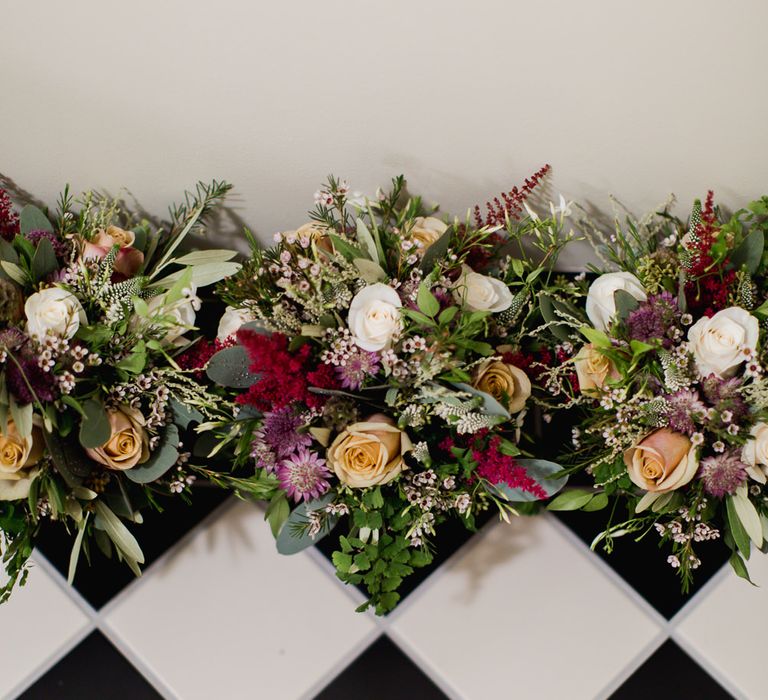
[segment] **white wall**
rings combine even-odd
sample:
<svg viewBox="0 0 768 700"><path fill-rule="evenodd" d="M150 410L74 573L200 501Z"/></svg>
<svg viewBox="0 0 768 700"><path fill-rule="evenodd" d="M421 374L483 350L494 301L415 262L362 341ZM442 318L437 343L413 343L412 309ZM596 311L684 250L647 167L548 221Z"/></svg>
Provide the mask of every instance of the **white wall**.
<svg viewBox="0 0 768 700"><path fill-rule="evenodd" d="M318 182L330 171L346 177L355 188L371 190L403 171L415 189L456 212L518 182L545 161L554 165L554 191L604 204L608 191L640 209L658 204L672 190L685 202L714 186L723 201L733 206L768 189L767 2L570 0L542 1L366 0L207 0L55 1L3 3L0 49L0 170L50 202L66 180L76 187L129 188L146 207L157 212L195 179L225 178L237 184L237 210L265 241L274 231L302 224Z"/></svg>

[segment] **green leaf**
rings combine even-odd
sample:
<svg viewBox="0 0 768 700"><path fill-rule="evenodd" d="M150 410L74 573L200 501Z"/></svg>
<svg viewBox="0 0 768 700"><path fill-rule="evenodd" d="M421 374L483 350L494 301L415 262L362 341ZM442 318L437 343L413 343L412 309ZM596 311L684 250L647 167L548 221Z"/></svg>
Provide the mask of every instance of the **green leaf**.
<svg viewBox="0 0 768 700"><path fill-rule="evenodd" d="M610 348L612 345L610 338L603 332L589 326L583 326L579 328L579 332L593 345L598 348Z"/></svg>
<svg viewBox="0 0 768 700"><path fill-rule="evenodd" d="M562 322L555 312L554 300L549 296L545 294L539 294L539 310L545 322L549 324L548 329L556 338L564 342L570 341L570 335L567 328Z"/></svg>
<svg viewBox="0 0 768 700"><path fill-rule="evenodd" d="M386 273L379 264L371 260L364 258L355 258L353 262L360 272L361 277L366 283L371 284L383 281L387 279Z"/></svg>
<svg viewBox="0 0 768 700"><path fill-rule="evenodd" d="M730 254L730 263L733 269L740 270L743 265L751 275L755 274L760 266L763 254L765 243L764 232L760 229L754 229L748 234L737 248Z"/></svg>
<svg viewBox="0 0 768 700"><path fill-rule="evenodd" d="M193 407L183 403L174 397L171 397L170 404L174 417L174 422L183 430L187 429L192 422L202 423L205 417L198 410Z"/></svg>
<svg viewBox="0 0 768 700"><path fill-rule="evenodd" d="M38 282L43 280L58 269L58 264L52 244L48 239L43 238L38 242L31 264L31 271L34 281Z"/></svg>
<svg viewBox="0 0 768 700"><path fill-rule="evenodd" d="M143 484L150 483L160 478L171 468L175 465L178 459L179 434L178 427L172 423L166 426L160 442L151 455L148 461L123 472L127 478L134 483Z"/></svg>
<svg viewBox="0 0 768 700"><path fill-rule="evenodd" d="M743 492L739 491L730 498L733 499L736 513L750 539L755 543L756 547L760 548L763 542L762 527L759 515L754 505L746 494L746 488Z"/></svg>
<svg viewBox="0 0 768 700"><path fill-rule="evenodd" d="M55 434L47 431L43 431L45 442L54 465L56 469L70 488L81 484L82 479L90 475L96 467L96 463L89 459L79 445L74 445Z"/></svg>
<svg viewBox="0 0 768 700"><path fill-rule="evenodd" d="M365 254L364 256L375 262L380 263L375 242L373 237L363 221L359 217L356 220L356 234L357 240Z"/></svg>
<svg viewBox="0 0 768 700"><path fill-rule="evenodd" d="M4 239L0 239L0 258L10 263L19 264L19 257L12 244Z"/></svg>
<svg viewBox="0 0 768 700"><path fill-rule="evenodd" d="M425 272L431 272L440 259L445 257L450 246L454 231L452 226L448 226L445 232L432 244L426 250L420 263L420 269Z"/></svg>
<svg viewBox="0 0 768 700"><path fill-rule="evenodd" d="M19 265L4 260L0 261L0 266L5 273L14 281L23 286L29 282L29 278L27 274Z"/></svg>
<svg viewBox="0 0 768 700"><path fill-rule="evenodd" d="M211 263L200 264L180 270L155 281L148 286L153 287L162 287L169 288L181 279L187 270L191 270L190 282L198 287L204 287L215 283L225 278L236 274L241 268L240 263L228 262L217 262Z"/></svg>
<svg viewBox="0 0 768 700"><path fill-rule="evenodd" d="M582 510L586 512L593 512L601 510L607 507L609 502L609 499L607 494L603 492L594 495L593 497L586 505L582 506Z"/></svg>
<svg viewBox="0 0 768 700"><path fill-rule="evenodd" d="M729 563L733 569L736 575L746 580L755 587L756 585L750 578L747 567L744 561L738 553L734 551L729 558Z"/></svg>
<svg viewBox="0 0 768 700"><path fill-rule="evenodd" d="M289 517L290 511L290 506L284 491L278 491L272 499L265 514L265 518L269 524L274 538L277 538L279 531Z"/></svg>
<svg viewBox="0 0 768 700"><path fill-rule="evenodd" d="M729 529L735 543L744 558L748 560L750 556L750 538L743 526L737 512L733 496L726 497L726 507Z"/></svg>
<svg viewBox="0 0 768 700"><path fill-rule="evenodd" d="M91 513L87 511L85 516L78 524L78 532L73 545L70 555L67 582L70 586L73 583L75 576L80 553L82 546L83 539L88 521Z"/></svg>
<svg viewBox="0 0 768 700"><path fill-rule="evenodd" d="M459 311L459 307L455 306L451 306L446 308L439 314L438 319L438 323L441 325L446 325L450 323Z"/></svg>
<svg viewBox="0 0 768 700"><path fill-rule="evenodd" d="M558 495L547 507L548 510L555 511L567 511L578 510L588 503L594 497L594 492L581 489L572 489Z"/></svg>
<svg viewBox="0 0 768 700"><path fill-rule="evenodd" d="M22 236L26 236L30 231L41 230L53 233L55 229L44 212L34 205L27 205L22 210L20 214L20 232Z"/></svg>
<svg viewBox="0 0 768 700"><path fill-rule="evenodd" d="M243 346L238 345L221 350L212 357L206 370L207 375L210 380L222 386L240 389L248 388L258 380L259 376L249 371L250 360L247 351Z"/></svg>
<svg viewBox="0 0 768 700"><path fill-rule="evenodd" d="M433 318L437 315L440 310L440 305L437 299L431 292L431 279L428 277L420 283L417 296L417 304L419 309L426 315Z"/></svg>
<svg viewBox="0 0 768 700"><path fill-rule="evenodd" d="M616 316L620 321L625 321L631 312L637 309L639 305L639 301L625 290L618 289L614 293L614 300L616 311Z"/></svg>
<svg viewBox="0 0 768 700"><path fill-rule="evenodd" d="M226 262L231 260L237 255L236 251L221 249L209 249L205 250L195 251L173 260L173 263L184 266L190 266Z"/></svg>
<svg viewBox="0 0 768 700"><path fill-rule="evenodd" d="M343 257L350 262L352 262L357 258L365 259L367 257L364 252L352 244L335 234L329 233L328 235L331 240L335 251L339 253Z"/></svg>
<svg viewBox="0 0 768 700"><path fill-rule="evenodd" d="M297 553L315 544L328 534L336 524L338 517L330 516L325 520L325 524L314 538L309 537L304 526L307 521L307 513L314 510L323 509L335 499L335 492L328 492L318 499L300 504L292 511L278 534L276 541L277 552L288 555Z"/></svg>
<svg viewBox="0 0 768 700"><path fill-rule="evenodd" d="M562 467L554 462L538 459L516 459L517 464L525 468L529 476L534 479L546 493L545 499L550 497L561 490L569 480L567 476L552 478L552 475L562 472ZM511 502L531 502L540 500L536 495L518 488L513 488L503 482L491 486L490 489L500 494L507 500Z"/></svg>
<svg viewBox="0 0 768 700"><path fill-rule="evenodd" d="M103 446L109 439L111 435L111 427L108 414L102 403L95 399L89 399L81 404L84 414L80 424L79 437L80 444L86 448L97 448Z"/></svg>
<svg viewBox="0 0 768 700"><path fill-rule="evenodd" d="M22 439L27 439L31 437L33 425L33 406L31 403L23 405L19 405L17 401L13 396L9 396L10 411L18 432Z"/></svg>
<svg viewBox="0 0 768 700"><path fill-rule="evenodd" d="M123 523L109 508L106 504L98 499L95 504L96 517L95 526L105 531L123 556L129 562L139 563L144 563L144 556L136 539Z"/></svg>
<svg viewBox="0 0 768 700"><path fill-rule="evenodd" d="M136 344L130 354L125 357L117 363L117 367L130 374L138 374L142 372L145 367L147 360L146 346L144 341L140 340Z"/></svg>
<svg viewBox="0 0 768 700"><path fill-rule="evenodd" d="M509 411L497 401L494 397L469 385L470 384L454 382L453 386L463 392L469 393L476 397L480 397L483 402L479 410L488 415L503 416L508 419L511 418Z"/></svg>
<svg viewBox="0 0 768 700"><path fill-rule="evenodd" d="M335 551L332 555L332 561L337 570L342 574L348 573L353 563L353 559L351 555L340 551Z"/></svg>

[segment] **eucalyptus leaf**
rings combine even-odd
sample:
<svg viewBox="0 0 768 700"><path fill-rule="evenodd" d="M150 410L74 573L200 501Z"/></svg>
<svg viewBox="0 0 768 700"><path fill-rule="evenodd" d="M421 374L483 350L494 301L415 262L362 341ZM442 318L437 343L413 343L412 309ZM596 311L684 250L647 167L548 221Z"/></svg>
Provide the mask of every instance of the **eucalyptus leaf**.
<svg viewBox="0 0 768 700"><path fill-rule="evenodd" d="M204 287L215 283L225 278L236 274L241 268L240 263L228 262L214 262L201 264L185 268L164 277L151 283L149 287L170 287L176 283L183 275L186 270L191 270L190 282L198 287Z"/></svg>
<svg viewBox="0 0 768 700"><path fill-rule="evenodd" d="M364 258L355 258L353 261L354 265L358 268L362 278L366 283L371 284L383 281L387 279L386 273L379 264L371 260Z"/></svg>
<svg viewBox="0 0 768 700"><path fill-rule="evenodd" d="M570 334L567 328L557 316L552 298L545 294L539 294L539 310L545 322L549 324L547 329L558 339L564 342L570 341Z"/></svg>
<svg viewBox="0 0 768 700"><path fill-rule="evenodd" d="M426 315L433 318L440 312L440 305L438 299L431 293L431 278L427 277L420 284L417 295L417 304L419 309Z"/></svg>
<svg viewBox="0 0 768 700"><path fill-rule="evenodd" d="M499 416L503 416L508 419L511 418L509 411L503 406L492 396L473 387L468 384L453 382L453 386L463 392L469 393L482 399L483 403L479 410L488 415Z"/></svg>
<svg viewBox="0 0 768 700"><path fill-rule="evenodd" d="M27 205L20 211L20 232L22 236L26 236L30 231L40 230L50 232L54 232L53 226L44 212L34 205Z"/></svg>
<svg viewBox="0 0 768 700"><path fill-rule="evenodd" d="M0 266L10 279L21 285L25 285L29 282L29 278L26 272L17 264L2 260L0 262Z"/></svg>
<svg viewBox="0 0 768 700"><path fill-rule="evenodd" d="M323 509L327 505L332 502L335 496L334 492L329 492L318 499L302 503L293 510L281 528L276 539L276 546L279 553L288 555L297 553L315 544L328 534L337 523L338 518L330 515L326 520L324 526L313 539L306 534L307 513L316 510ZM296 531L298 527L303 534Z"/></svg>
<svg viewBox="0 0 768 700"><path fill-rule="evenodd" d="M450 246L454 231L452 226L448 226L445 232L433 243L427 248L420 263L420 269L425 272L430 272L435 266L441 258L445 257Z"/></svg>
<svg viewBox="0 0 768 700"><path fill-rule="evenodd" d="M616 311L616 316L619 320L624 321L627 319L630 313L639 307L639 301L625 290L618 289L614 293L614 300Z"/></svg>
<svg viewBox="0 0 768 700"><path fill-rule="evenodd" d="M329 233L329 237L333 245L334 251L335 251L347 260L351 262L357 258L366 259L366 254L357 247L335 234Z"/></svg>
<svg viewBox="0 0 768 700"><path fill-rule="evenodd" d="M567 475L552 479L552 475L562 471L562 467L554 462L538 459L529 459L515 459L516 463L525 468L529 476L535 480L546 493L545 498L549 498L562 489L568 481ZM518 488L512 488L503 481L490 487L510 502L531 502L540 500L536 495Z"/></svg>
<svg viewBox="0 0 768 700"><path fill-rule="evenodd" d="M105 408L100 401L93 399L88 399L81 404L84 414L81 420L79 434L79 440L81 445L86 448L97 448L103 446L109 439L112 433L109 417Z"/></svg>
<svg viewBox="0 0 768 700"><path fill-rule="evenodd" d="M739 518L733 496L726 497L726 511L730 533L739 551L745 559L749 560L750 554L750 538Z"/></svg>
<svg viewBox="0 0 768 700"><path fill-rule="evenodd" d="M90 515L88 511L85 516L78 524L78 532L71 551L68 569L67 583L70 585L73 583L75 576L84 536Z"/></svg>
<svg viewBox="0 0 768 700"><path fill-rule="evenodd" d="M48 239L43 238L38 242L31 264L31 271L33 279L37 282L42 281L58 269L58 264L52 244Z"/></svg>
<svg viewBox="0 0 768 700"><path fill-rule="evenodd" d="M356 221L356 233L357 241L368 258L373 261L379 263L383 262L378 259L378 253L376 247L375 241L373 237L364 222L359 217Z"/></svg>
<svg viewBox="0 0 768 700"><path fill-rule="evenodd" d="M174 417L174 422L183 430L189 427L190 423L194 422L199 423L203 422L204 416L196 409L181 402L174 397L171 397L170 404Z"/></svg>
<svg viewBox="0 0 768 700"><path fill-rule="evenodd" d="M738 493L730 497L734 500L735 510L748 536L755 544L758 548L762 546L763 541L762 526L759 515L754 505L746 494Z"/></svg>
<svg viewBox="0 0 768 700"><path fill-rule="evenodd" d="M737 248L730 254L730 263L733 268L738 270L744 267L752 276L756 273L760 265L762 258L765 245L765 238L762 229L754 229L748 234Z"/></svg>
<svg viewBox="0 0 768 700"><path fill-rule="evenodd" d="M151 455L148 461L125 471L126 478L135 483L142 484L150 483L157 480L176 464L179 456L178 448L179 444L179 434L178 427L172 423L166 426L160 442Z"/></svg>
<svg viewBox="0 0 768 700"><path fill-rule="evenodd" d="M92 460L88 459L85 453L78 445L74 446L56 434L48 431L43 431L45 442L54 465L68 486L72 487L81 485L82 479L90 475L96 466Z"/></svg>
<svg viewBox="0 0 768 700"><path fill-rule="evenodd" d="M243 346L238 345L221 350L212 357L206 370L208 378L215 383L226 387L242 389L248 388L258 380L258 376L249 371L250 360L247 351Z"/></svg>
<svg viewBox="0 0 768 700"><path fill-rule="evenodd" d="M112 512L106 504L101 501L97 500L95 504L96 520L94 525L107 533L115 546L129 563L144 563L144 556L136 539L121 520Z"/></svg>

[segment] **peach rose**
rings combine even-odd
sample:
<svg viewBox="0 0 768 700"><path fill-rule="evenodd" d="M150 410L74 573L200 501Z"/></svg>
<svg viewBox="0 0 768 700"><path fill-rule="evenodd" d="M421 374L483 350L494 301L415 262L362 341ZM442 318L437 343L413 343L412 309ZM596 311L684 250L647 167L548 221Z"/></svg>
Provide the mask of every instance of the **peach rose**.
<svg viewBox="0 0 768 700"><path fill-rule="evenodd" d="M413 221L412 227L410 231L410 237L421 245L421 250L424 251L428 248L442 236L448 228L447 224L435 217L416 217Z"/></svg>
<svg viewBox="0 0 768 700"><path fill-rule="evenodd" d="M339 434L327 450L327 460L341 482L353 488L361 488L386 484L398 476L405 466L403 455L411 449L411 443L406 433L397 428L393 420L382 414L374 414L365 421L352 424Z"/></svg>
<svg viewBox="0 0 768 700"><path fill-rule="evenodd" d="M577 375L581 393L595 393L602 389L606 379L617 379L621 376L612 361L598 350L591 344L585 344L574 358L574 365Z"/></svg>
<svg viewBox="0 0 768 700"><path fill-rule="evenodd" d="M114 264L114 271L129 278L138 272L144 261L144 254L132 246L135 242L135 234L131 231L125 230L116 226L109 226L106 230L100 229L91 241L85 241L83 245L83 258L101 260L107 255L114 245L118 245L120 248Z"/></svg>
<svg viewBox="0 0 768 700"><path fill-rule="evenodd" d="M124 471L149 460L149 437L144 427L145 421L140 412L127 406L122 406L118 409L109 411L109 419L111 430L111 434L109 438L101 447L85 449L90 458L112 470Z"/></svg>
<svg viewBox="0 0 768 700"><path fill-rule="evenodd" d="M327 226L319 223L310 222L303 225L294 231L283 234L284 240L287 236L294 235L299 242L303 238L308 238L310 242L313 242L317 248L326 252L330 253L334 252L333 244L328 234L329 230Z"/></svg>
<svg viewBox="0 0 768 700"><path fill-rule="evenodd" d="M510 413L517 413L523 409L527 400L531 394L531 382L524 371L512 365L496 360L488 360L480 365L473 378L472 387L488 394L505 406Z"/></svg>
<svg viewBox="0 0 768 700"><path fill-rule="evenodd" d="M634 447L625 452L624 459L630 478L637 486L650 492L662 493L678 489L692 480L698 468L698 454L688 437L663 427L651 433L644 438Z"/></svg>
<svg viewBox="0 0 768 700"><path fill-rule="evenodd" d="M33 427L32 433L29 438L23 439L18 432L13 419L9 418L7 424L5 432L0 434L0 500L14 500L26 498L31 483L37 475L38 470L34 468L43 455L43 436L39 427Z"/></svg>

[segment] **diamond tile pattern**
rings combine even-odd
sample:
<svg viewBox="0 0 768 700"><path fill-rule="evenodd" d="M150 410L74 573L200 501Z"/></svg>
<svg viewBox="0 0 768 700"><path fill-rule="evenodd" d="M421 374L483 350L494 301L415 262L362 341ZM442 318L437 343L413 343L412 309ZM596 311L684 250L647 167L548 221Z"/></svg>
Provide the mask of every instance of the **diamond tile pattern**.
<svg viewBox="0 0 768 700"><path fill-rule="evenodd" d="M328 557L335 545L332 538L292 558L278 555L260 508L201 489L192 507L177 502L166 518L148 517L139 532L150 563L138 581L105 559L82 565L72 589L63 581L70 545L63 533L52 531L43 536L29 581L0 612L0 625L8 641L0 655L0 696L11 698L254 698L323 700L419 698L425 700L501 697L591 699L768 698L762 669L764 620L768 619L768 595L731 574L720 546L706 550L695 592L684 597L651 536L639 544L619 539L612 555L589 551L589 543L604 523L605 514L562 514L486 523L477 534L447 528L440 539L435 564L413 577L398 608L385 619L352 612L363 596L335 579ZM756 552L749 569L757 584L768 582L768 559Z"/></svg>

